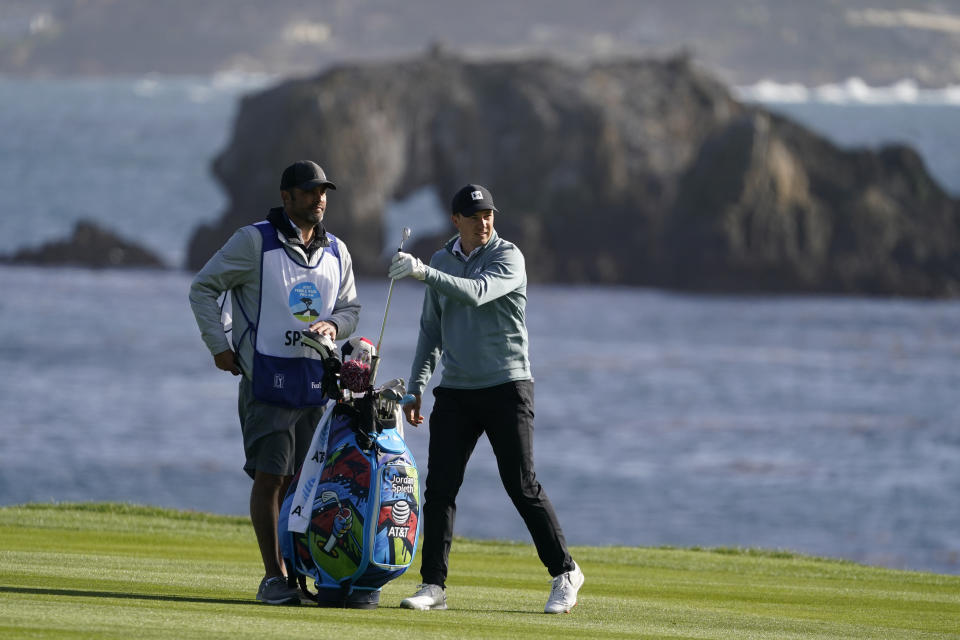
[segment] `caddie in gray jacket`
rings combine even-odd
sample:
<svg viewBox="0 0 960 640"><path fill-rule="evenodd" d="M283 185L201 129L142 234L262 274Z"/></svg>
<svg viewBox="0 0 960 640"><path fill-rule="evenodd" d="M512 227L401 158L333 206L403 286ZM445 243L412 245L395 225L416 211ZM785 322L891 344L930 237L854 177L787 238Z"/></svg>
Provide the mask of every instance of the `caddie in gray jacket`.
<svg viewBox="0 0 960 640"><path fill-rule="evenodd" d="M455 502L470 456L481 434L486 433L495 455L503 484L531 534L540 558L554 580L545 613L566 613L575 605L584 575L569 553L552 505L536 478L533 457L533 381L530 368L525 317L527 279L523 255L515 245L499 237L493 227L496 210L491 193L481 185L468 184L453 197L451 220L460 233L432 256L429 267L408 253L397 253L388 272L391 278L414 277L426 285L417 347L407 389L416 399L405 407L406 420L415 427L423 422L420 412L422 394L439 361L443 366L442 379L434 391L435 400L429 423L430 435L423 519L422 584L415 595L402 601L401 607L424 610L446 608L445 584L456 509Z"/></svg>
<svg viewBox="0 0 960 640"><path fill-rule="evenodd" d="M264 221L240 228L202 268L191 283L190 302L203 339L219 369L240 376L238 408L246 458L244 469L253 479L250 504L251 517L266 571L257 593L257 600L270 604L300 603L298 591L286 585L277 539L278 510L291 479L303 459L327 399L323 395L323 364L317 352L301 343L302 331L307 329L325 334L331 339L347 339L357 326L359 310L350 254L344 242L327 232L322 223L327 203L327 189L335 189L320 166L310 161L297 161L282 173L280 190L283 207L271 209ZM219 300L228 291L232 305L232 331L228 340L222 318Z"/></svg>

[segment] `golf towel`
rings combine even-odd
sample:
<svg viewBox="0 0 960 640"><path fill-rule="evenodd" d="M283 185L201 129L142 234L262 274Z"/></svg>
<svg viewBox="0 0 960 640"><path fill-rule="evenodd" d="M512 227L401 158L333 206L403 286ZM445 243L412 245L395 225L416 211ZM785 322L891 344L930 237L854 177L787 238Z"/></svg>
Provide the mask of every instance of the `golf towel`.
<svg viewBox="0 0 960 640"><path fill-rule="evenodd" d="M320 422L317 426L306 457L301 468L297 485L290 507L288 518L288 527L290 531L302 533L306 531L309 521L319 479L326 455L326 450L333 408L335 401L331 400L327 404Z"/></svg>

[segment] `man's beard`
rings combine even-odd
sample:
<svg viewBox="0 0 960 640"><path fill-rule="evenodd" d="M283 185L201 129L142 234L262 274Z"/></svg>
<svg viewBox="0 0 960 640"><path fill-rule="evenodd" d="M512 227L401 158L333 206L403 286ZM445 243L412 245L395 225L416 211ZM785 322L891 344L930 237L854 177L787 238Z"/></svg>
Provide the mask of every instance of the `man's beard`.
<svg viewBox="0 0 960 640"><path fill-rule="evenodd" d="M308 209L307 210L297 211L290 217L300 221L306 222L313 225L319 224L323 218L323 210Z"/></svg>

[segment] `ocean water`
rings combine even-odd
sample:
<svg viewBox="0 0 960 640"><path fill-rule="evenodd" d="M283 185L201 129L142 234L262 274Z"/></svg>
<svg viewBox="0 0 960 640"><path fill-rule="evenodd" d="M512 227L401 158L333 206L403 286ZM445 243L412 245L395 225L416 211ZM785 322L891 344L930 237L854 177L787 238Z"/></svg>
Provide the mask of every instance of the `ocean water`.
<svg viewBox="0 0 960 640"><path fill-rule="evenodd" d="M0 254L68 236L77 220L85 218L101 222L117 233L157 252L170 266L184 264L187 240L195 226L218 218L227 199L209 170L211 159L228 141L239 95L269 83L265 77L224 75L212 77L164 77L77 79L28 79L0 77Z"/></svg>
<svg viewBox="0 0 960 640"><path fill-rule="evenodd" d="M960 574L960 301L882 300L851 297L707 296L628 288L539 285L529 288L529 325L536 386L536 458L539 478L554 502L569 541L575 544L743 546L785 549L901 568ZM186 299L190 275L176 270L163 272L0 267L0 505L30 501L119 500L236 514L247 513L248 487L236 414L236 379L216 369L200 340ZM113 223L177 264L194 223L215 217L223 199L205 166L227 138L236 97L264 79L147 78L60 82L0 79L0 216L2 252L66 234L77 216ZM501 488L487 442L481 439L459 500L457 534L489 538L530 539ZM381 378L408 376L422 292L420 283L400 281L395 288L386 329ZM827 123L847 118L847 108L878 114L872 140L927 122L940 128L939 120L864 104L825 105L811 100L806 111ZM385 278L359 281L364 310L359 333L377 339L389 285ZM426 463L427 430L407 427L407 439L422 466ZM937 113L955 124L956 107L944 102ZM50 173L36 171L54 149L59 152Z"/></svg>

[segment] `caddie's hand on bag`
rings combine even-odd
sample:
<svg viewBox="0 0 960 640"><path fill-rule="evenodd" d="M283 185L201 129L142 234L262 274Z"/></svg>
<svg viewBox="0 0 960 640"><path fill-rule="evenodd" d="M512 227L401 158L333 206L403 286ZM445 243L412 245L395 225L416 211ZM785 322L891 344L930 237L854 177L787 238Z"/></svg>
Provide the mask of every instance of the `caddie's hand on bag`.
<svg viewBox="0 0 960 640"><path fill-rule="evenodd" d="M405 252L398 252L393 258L391 262L388 274L390 278L395 280L410 276L415 278L420 281L424 280L426 273L426 266L417 258Z"/></svg>

